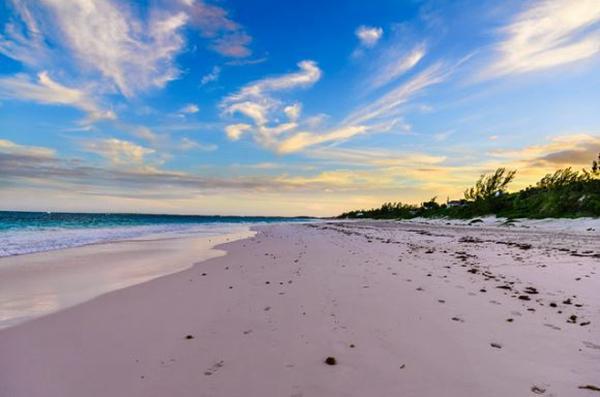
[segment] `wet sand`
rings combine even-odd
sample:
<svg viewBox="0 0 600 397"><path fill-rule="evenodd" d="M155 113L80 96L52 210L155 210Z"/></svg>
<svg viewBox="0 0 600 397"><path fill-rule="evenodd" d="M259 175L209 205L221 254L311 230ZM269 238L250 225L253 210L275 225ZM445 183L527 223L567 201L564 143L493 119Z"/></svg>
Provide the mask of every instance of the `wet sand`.
<svg viewBox="0 0 600 397"><path fill-rule="evenodd" d="M63 311L0 331L0 396L288 396L507 396L512 395L599 396L600 376L600 238L597 232L566 232L490 227L363 221L259 226L255 237L219 246L229 254L196 264L193 268L110 293Z"/></svg>

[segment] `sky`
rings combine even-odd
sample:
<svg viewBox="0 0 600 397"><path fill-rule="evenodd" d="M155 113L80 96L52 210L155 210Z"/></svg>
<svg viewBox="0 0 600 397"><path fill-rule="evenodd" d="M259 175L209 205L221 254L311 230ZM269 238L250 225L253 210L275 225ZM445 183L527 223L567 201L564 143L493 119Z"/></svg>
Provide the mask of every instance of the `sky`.
<svg viewBox="0 0 600 397"><path fill-rule="evenodd" d="M371 1L195 0L104 1L84 0L0 0L0 210L19 210L261 215L336 215L344 211L378 206L384 202L418 203L436 196L440 202L456 198L482 174L501 166L519 169L513 189L527 186L558 167L587 167L600 151L600 4L599 0L493 1L375 0Z"/></svg>

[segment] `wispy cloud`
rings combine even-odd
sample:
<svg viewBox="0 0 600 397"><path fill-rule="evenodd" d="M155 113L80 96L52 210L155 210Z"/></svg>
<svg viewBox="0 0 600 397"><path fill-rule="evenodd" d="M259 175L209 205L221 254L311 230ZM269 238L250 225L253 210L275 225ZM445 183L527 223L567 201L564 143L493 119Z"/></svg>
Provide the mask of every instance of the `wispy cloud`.
<svg viewBox="0 0 600 397"><path fill-rule="evenodd" d="M205 85L211 82L217 81L220 77L221 69L219 66L214 66L210 72L202 77L201 80L201 85Z"/></svg>
<svg viewBox="0 0 600 397"><path fill-rule="evenodd" d="M497 55L489 66L482 72L482 76L486 78L535 71L557 66L590 58L600 52L600 3L596 0L542 0L533 2L515 16L511 22L500 31L502 39L495 48Z"/></svg>
<svg viewBox="0 0 600 397"><path fill-rule="evenodd" d="M312 150L307 153L309 157L337 164L357 167L396 167L400 166L408 168L414 168L438 165L444 162L447 158L446 156L434 155L426 153L411 151L396 151L378 148L365 148L355 149L326 147Z"/></svg>
<svg viewBox="0 0 600 397"><path fill-rule="evenodd" d="M224 100L225 104L232 102L238 102L247 99L259 98L271 92L281 91L295 88L311 86L321 78L322 72L315 61L309 60L305 60L298 63L299 71L275 77L270 77L255 81L245 86L238 92L229 96Z"/></svg>
<svg viewBox="0 0 600 397"><path fill-rule="evenodd" d="M190 23L200 31L203 36L211 40L210 48L224 56L234 58L243 58L249 56L252 52L249 46L252 40L241 25L231 19L227 11L223 8L215 5L209 4L201 0L183 1L186 6L186 11L190 16Z"/></svg>
<svg viewBox="0 0 600 397"><path fill-rule="evenodd" d="M44 13L45 18L41 18L42 34L48 39L62 44L77 62L87 70L98 72L125 96L131 96L141 90L156 87L161 87L178 76L179 71L174 62L175 56L183 48L184 40L179 31L187 21L187 15L182 12L174 13L150 9L148 20L144 20L125 5L110 1L94 2L79 0L68 2L57 0L46 0L38 5L33 12Z"/></svg>
<svg viewBox="0 0 600 397"><path fill-rule="evenodd" d="M20 155L41 158L53 158L55 155L55 151L52 149L44 147L21 145L9 140L0 139L0 153Z"/></svg>
<svg viewBox="0 0 600 397"><path fill-rule="evenodd" d="M427 87L443 81L449 73L441 63L432 66L369 103L358 106L356 110L335 126L319 131L313 131L298 127L310 125L300 119L301 104L297 102L289 105L283 105L272 96L273 92L312 85L321 77L321 72L313 61L302 61L298 65L302 71L277 77L266 78L246 85L237 92L226 97L220 104L224 114L232 115L240 114L252 120L255 126L244 123L236 123L226 127L226 132L231 140L237 140L246 132L251 132L254 138L259 144L280 154L287 154L300 151L313 146L344 141L365 133L390 131L393 127L406 129L401 116L401 106ZM290 122L273 122L273 114L286 116Z"/></svg>
<svg viewBox="0 0 600 397"><path fill-rule="evenodd" d="M592 160L597 158L600 148L600 134L594 134L578 133L580 134L562 135L552 137L548 143L529 146L517 149L500 149L489 152L493 157L507 161L516 161L520 162L522 167L588 166L590 165Z"/></svg>
<svg viewBox="0 0 600 397"><path fill-rule="evenodd" d="M209 47L226 56L236 58L245 57L251 53L248 47L251 38L240 25L231 19L225 9L199 1L184 1L169 3L169 7L160 7L157 2L142 14L135 6L112 0L93 2L86 0L75 0L67 2L59 0L45 0L41 2L26 2L12 0L13 18L4 26L4 33L0 35L0 53L23 63L37 72L52 65L67 65L79 80L89 81L103 79L103 92L107 85L127 97L132 97L140 92L155 88L161 88L181 75L175 59L186 47L182 29L187 26L195 27L210 42ZM212 79L218 77L218 69L214 69Z"/></svg>
<svg viewBox="0 0 600 397"><path fill-rule="evenodd" d="M277 151L280 153L285 154L299 151L310 146L336 141L345 140L363 133L367 131L367 127L359 125L355 126L348 126L335 129L323 133L303 132L299 132L281 141L277 145Z"/></svg>
<svg viewBox="0 0 600 397"><path fill-rule="evenodd" d="M366 47L373 47L380 40L383 35L383 29L380 27L374 27L362 25L356 29L355 33L361 44Z"/></svg>
<svg viewBox="0 0 600 397"><path fill-rule="evenodd" d="M179 140L178 148L185 151L193 150L208 151L213 151L218 149L217 145L211 144L207 144L201 143L195 140L185 137L184 137Z"/></svg>
<svg viewBox="0 0 600 397"><path fill-rule="evenodd" d="M191 103L182 107L179 111L179 113L184 114L194 114L200 111L199 107L195 104Z"/></svg>
<svg viewBox="0 0 600 397"><path fill-rule="evenodd" d="M383 121L396 118L399 114L400 106L406 103L410 99L430 86L444 81L449 73L449 71L444 69L443 63L436 63L398 86L392 89L374 101L367 105L361 107L346 118L345 124L349 124L354 125L358 124L371 123L375 121Z"/></svg>
<svg viewBox="0 0 600 397"><path fill-rule="evenodd" d="M53 80L47 72L41 72L37 75L37 79L33 80L25 74L19 74L9 77L0 78L0 98L5 98L26 101L31 101L42 104L61 105L66 105L75 107L80 109L87 113L87 122L91 122L104 119L112 120L116 119L116 115L112 110L104 109L85 89L69 87L63 85Z"/></svg>
<svg viewBox="0 0 600 397"><path fill-rule="evenodd" d="M5 26L4 34L0 34L0 53L19 61L27 65L39 65L47 62L48 56L48 51L42 32L36 19L25 3L18 0L11 0L11 5L14 10L17 17L10 20Z"/></svg>
<svg viewBox="0 0 600 397"><path fill-rule="evenodd" d="M235 141L239 140L245 132L251 130L252 126L248 124L244 123L239 123L235 124L229 125L225 127L225 131L227 136L230 140Z"/></svg>
<svg viewBox="0 0 600 397"><path fill-rule="evenodd" d="M94 153L108 160L114 166L143 166L145 159L148 155L155 153L154 149L144 147L131 142L114 138L106 139L91 139L82 141L82 149L88 152Z"/></svg>
<svg viewBox="0 0 600 397"><path fill-rule="evenodd" d="M252 82L244 86L238 91L224 98L219 105L223 113L232 116L239 114L253 121L255 127L247 127L247 123L234 123L226 128L226 133L231 140L238 140L244 132L253 132L254 139L264 146L272 148L276 146L280 136L295 129L298 125L294 122L300 116L301 103L284 104L274 97L278 92L311 86L321 78L322 73L315 61L306 60L298 63L299 71L273 77L269 77ZM273 120L279 115L284 115L290 122L271 125Z"/></svg>
<svg viewBox="0 0 600 397"><path fill-rule="evenodd" d="M370 88L378 88L385 85L399 77L416 66L426 54L426 47L424 43L419 43L409 50L392 47L385 51L381 57L377 62L377 65L371 73Z"/></svg>

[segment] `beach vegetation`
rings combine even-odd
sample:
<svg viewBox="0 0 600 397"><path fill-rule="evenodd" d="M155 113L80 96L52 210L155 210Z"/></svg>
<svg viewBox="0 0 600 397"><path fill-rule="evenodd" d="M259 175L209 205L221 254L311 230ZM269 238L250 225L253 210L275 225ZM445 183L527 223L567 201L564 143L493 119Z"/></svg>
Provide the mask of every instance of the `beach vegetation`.
<svg viewBox="0 0 600 397"><path fill-rule="evenodd" d="M441 217L467 219L489 215L495 215L511 219L522 218L596 217L600 216L600 153L597 159L593 160L589 169L575 170L571 167L563 168L542 177L536 184L517 191L510 192L509 187L517 175L517 171L504 168L499 168L491 173L481 175L474 185L465 190L463 199L457 200L447 199L447 203L437 203L437 196L418 205L395 202L384 203L381 207L347 212L338 217L343 218L406 219L418 217Z"/></svg>

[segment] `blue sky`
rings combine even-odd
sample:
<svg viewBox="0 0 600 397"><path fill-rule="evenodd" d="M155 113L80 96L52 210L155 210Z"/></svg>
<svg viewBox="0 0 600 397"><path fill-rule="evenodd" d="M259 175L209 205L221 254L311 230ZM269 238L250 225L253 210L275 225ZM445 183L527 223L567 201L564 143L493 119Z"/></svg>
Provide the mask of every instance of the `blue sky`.
<svg viewBox="0 0 600 397"><path fill-rule="evenodd" d="M515 188L533 183L542 175L564 166L586 167L600 150L600 4L597 0L497 1L374 1L322 2L174 0L170 1L0 0L0 205L1 209L291 215L334 215L345 210L375 206L384 201L420 202L433 196L457 198L481 174L502 165L520 169Z"/></svg>

